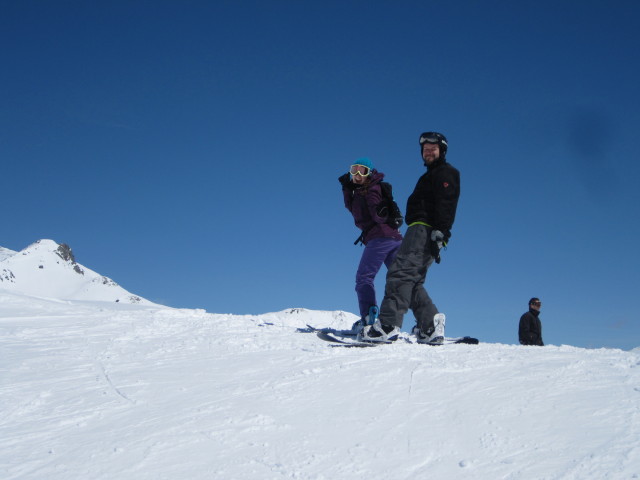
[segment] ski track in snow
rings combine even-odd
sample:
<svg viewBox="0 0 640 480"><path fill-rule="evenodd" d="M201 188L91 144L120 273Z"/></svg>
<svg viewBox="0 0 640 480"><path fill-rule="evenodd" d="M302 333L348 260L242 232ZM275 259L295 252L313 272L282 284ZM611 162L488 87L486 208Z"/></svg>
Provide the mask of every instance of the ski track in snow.
<svg viewBox="0 0 640 480"><path fill-rule="evenodd" d="M306 324L342 328L355 320L352 314L296 310L253 316L211 314L198 310L40 300L0 293L0 477L4 479L317 479L625 479L640 478L640 353L609 349L589 350L567 346L527 347L493 344L434 347L402 343L365 349L332 348L313 334L295 332Z"/></svg>

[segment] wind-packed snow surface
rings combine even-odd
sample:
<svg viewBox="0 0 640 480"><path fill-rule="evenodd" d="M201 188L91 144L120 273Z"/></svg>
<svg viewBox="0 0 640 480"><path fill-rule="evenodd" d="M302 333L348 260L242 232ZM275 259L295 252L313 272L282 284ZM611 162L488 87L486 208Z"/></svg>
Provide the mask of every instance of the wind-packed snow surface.
<svg viewBox="0 0 640 480"><path fill-rule="evenodd" d="M333 347L312 334L295 331L304 325L347 327L356 317L350 313L294 310L254 316L235 316L148 305L42 299L0 289L0 478L61 480L228 479L476 479L631 479L640 477L640 352L608 349L590 350L564 346L528 347L492 344L435 347L404 343L361 349Z"/></svg>

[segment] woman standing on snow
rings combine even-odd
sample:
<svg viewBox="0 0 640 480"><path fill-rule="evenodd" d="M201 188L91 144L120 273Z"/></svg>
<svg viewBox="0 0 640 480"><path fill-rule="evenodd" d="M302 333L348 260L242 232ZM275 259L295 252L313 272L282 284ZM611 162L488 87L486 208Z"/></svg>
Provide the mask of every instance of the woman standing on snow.
<svg viewBox="0 0 640 480"><path fill-rule="evenodd" d="M383 201L382 189L380 183L384 178L384 174L375 170L371 161L367 158L360 158L351 165L349 172L338 178L342 188L345 206L353 216L355 224L362 232L358 240L365 246L356 275L356 289L361 319L353 325L353 330L358 331L366 324L368 315L370 321L374 322L378 310L375 291L374 280L383 263L389 268L395 257L402 240L399 230L386 223L388 219L388 209Z"/></svg>

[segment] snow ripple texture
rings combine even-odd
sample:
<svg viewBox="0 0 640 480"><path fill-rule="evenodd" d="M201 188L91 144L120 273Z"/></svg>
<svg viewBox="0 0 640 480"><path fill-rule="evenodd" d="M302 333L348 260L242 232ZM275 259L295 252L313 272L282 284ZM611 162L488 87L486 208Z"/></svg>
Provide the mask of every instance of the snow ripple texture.
<svg viewBox="0 0 640 480"><path fill-rule="evenodd" d="M452 479L640 479L640 353L609 349L590 350L565 346L527 347L500 344L458 345L439 347L402 343L367 349L337 349L313 335L295 332L306 324L344 328L356 320L354 314L296 309L254 316L211 314L205 311L95 302L60 302L0 292L0 477L6 480L43 479L141 480L162 479Z"/></svg>

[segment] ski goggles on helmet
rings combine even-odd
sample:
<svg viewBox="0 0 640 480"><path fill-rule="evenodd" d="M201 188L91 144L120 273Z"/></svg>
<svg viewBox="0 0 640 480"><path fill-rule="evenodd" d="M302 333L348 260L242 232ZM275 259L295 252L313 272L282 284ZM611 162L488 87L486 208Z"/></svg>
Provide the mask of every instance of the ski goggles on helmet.
<svg viewBox="0 0 640 480"><path fill-rule="evenodd" d="M369 167L364 166L364 165L355 164L350 167L349 173L353 176L358 175L359 175L363 177L370 175L371 171Z"/></svg>
<svg viewBox="0 0 640 480"><path fill-rule="evenodd" d="M436 144L440 144L447 145L447 141L445 137L441 134L436 132L425 132L420 135L419 140L420 145L424 145L425 143Z"/></svg>

